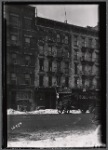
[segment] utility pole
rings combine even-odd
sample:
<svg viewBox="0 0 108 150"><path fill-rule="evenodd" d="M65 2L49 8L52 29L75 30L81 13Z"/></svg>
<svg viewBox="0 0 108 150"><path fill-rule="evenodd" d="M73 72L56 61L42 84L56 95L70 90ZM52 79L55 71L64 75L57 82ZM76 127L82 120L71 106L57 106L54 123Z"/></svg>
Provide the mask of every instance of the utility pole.
<svg viewBox="0 0 108 150"><path fill-rule="evenodd" d="M64 8L65 14L65 18L64 22L67 23L67 19L65 7Z"/></svg>
<svg viewBox="0 0 108 150"><path fill-rule="evenodd" d="M37 7L35 7L35 17L37 17Z"/></svg>

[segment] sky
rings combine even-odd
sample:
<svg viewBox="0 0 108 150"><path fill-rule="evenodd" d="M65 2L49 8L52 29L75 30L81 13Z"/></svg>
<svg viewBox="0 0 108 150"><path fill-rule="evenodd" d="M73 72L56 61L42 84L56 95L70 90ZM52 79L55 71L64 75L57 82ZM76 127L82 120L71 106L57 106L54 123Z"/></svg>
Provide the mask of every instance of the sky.
<svg viewBox="0 0 108 150"><path fill-rule="evenodd" d="M76 25L84 27L89 26L93 26L93 27L97 25L98 23L98 5L89 4L89 5L82 4L78 5L79 4L75 5L70 4L68 5L32 5L32 6L37 8L37 16L40 17L46 18L59 21L62 22L64 22L66 19L67 17L67 22L70 24ZM65 13L66 11L66 15L65 17Z"/></svg>

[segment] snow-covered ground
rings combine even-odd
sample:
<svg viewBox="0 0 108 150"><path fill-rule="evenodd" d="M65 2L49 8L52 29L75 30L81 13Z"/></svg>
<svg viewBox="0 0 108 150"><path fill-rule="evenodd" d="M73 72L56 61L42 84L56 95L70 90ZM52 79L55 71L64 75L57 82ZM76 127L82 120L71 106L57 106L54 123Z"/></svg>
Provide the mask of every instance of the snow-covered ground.
<svg viewBox="0 0 108 150"><path fill-rule="evenodd" d="M105 145L101 143L100 138L100 127L99 125L95 131L92 131L88 133L83 133L85 134L78 133L70 135L68 135L64 137L54 138L54 137L49 139L36 141L27 140L26 138L20 139L17 141L9 141L8 144L8 148L11 147L36 147L34 148L39 147L46 147L44 148L49 147L96 147L105 146Z"/></svg>
<svg viewBox="0 0 108 150"><path fill-rule="evenodd" d="M38 110L28 112L24 112L18 111L12 109L8 109L7 112L8 115L14 115L18 114L16 115L26 114L24 115L29 114L58 114L58 113L57 109L52 109ZM79 110L71 110L70 113L75 114L79 114L82 112ZM88 113L89 113L89 111L85 112Z"/></svg>
<svg viewBox="0 0 108 150"><path fill-rule="evenodd" d="M53 137L47 138L44 140L30 140L25 137L26 138L18 138L17 141L8 141L7 146L10 147L95 147L106 146L102 144L100 140L100 124L95 131L91 130L92 131L82 133L80 132L68 135L61 137ZM17 115L26 114L24 115L31 114L58 114L57 110L55 109L36 110L34 111L28 112L24 112L16 111L12 109L8 109L7 112L8 115ZM70 114L71 113L75 114L79 114L82 112L79 110L71 110ZM88 113L89 113L89 111L85 112Z"/></svg>

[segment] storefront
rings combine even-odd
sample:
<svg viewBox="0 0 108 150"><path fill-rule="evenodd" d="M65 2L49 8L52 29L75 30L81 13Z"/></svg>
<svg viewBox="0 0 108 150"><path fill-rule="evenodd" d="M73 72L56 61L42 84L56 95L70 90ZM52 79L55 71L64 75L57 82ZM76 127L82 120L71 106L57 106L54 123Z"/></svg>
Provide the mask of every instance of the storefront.
<svg viewBox="0 0 108 150"><path fill-rule="evenodd" d="M37 107L48 109L55 109L56 107L56 92L55 88L36 88L35 93L35 103Z"/></svg>

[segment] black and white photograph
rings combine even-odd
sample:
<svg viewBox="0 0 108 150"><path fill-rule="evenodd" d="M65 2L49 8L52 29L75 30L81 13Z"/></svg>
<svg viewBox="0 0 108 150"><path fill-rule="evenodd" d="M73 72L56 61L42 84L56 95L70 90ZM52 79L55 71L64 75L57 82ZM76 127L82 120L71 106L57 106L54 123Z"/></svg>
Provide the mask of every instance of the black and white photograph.
<svg viewBox="0 0 108 150"><path fill-rule="evenodd" d="M107 73L103 69L105 65L105 58L103 58L103 54L105 54L105 46L102 41L106 36L99 33L102 31L102 23L100 15L102 14L103 8L101 10L101 3L47 3L20 3L3 2L3 19L2 23L3 29L3 62L5 67L3 71L5 80L4 87L5 92L4 93L5 97L3 101L3 106L6 111L5 119L7 124L4 126L6 141L7 148L56 148L60 147L67 148L83 148L106 147L105 136L102 130L106 131L105 126L105 114L102 112L106 112L104 105L106 104L105 93L105 86L106 78L102 79L102 75Z"/></svg>

